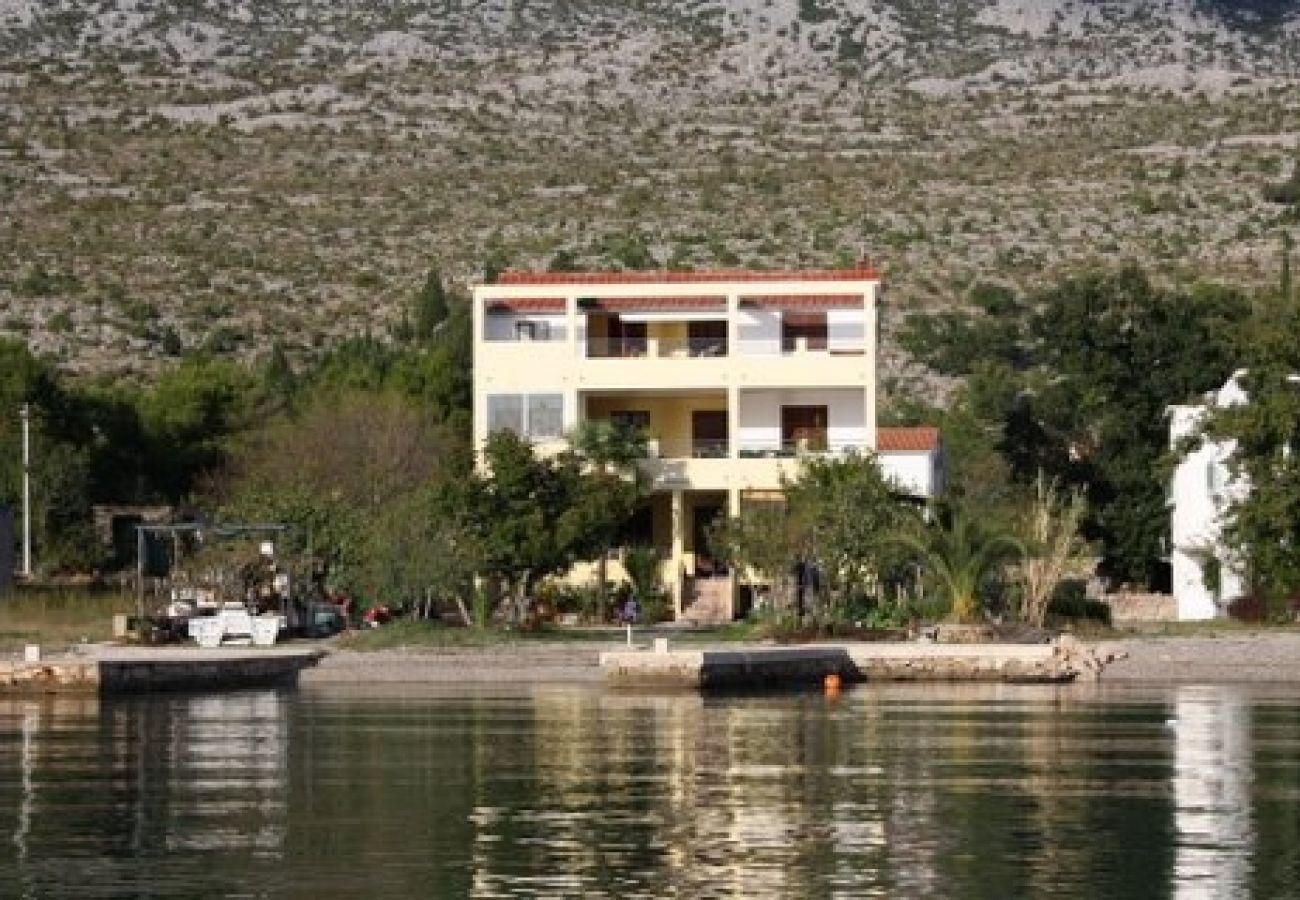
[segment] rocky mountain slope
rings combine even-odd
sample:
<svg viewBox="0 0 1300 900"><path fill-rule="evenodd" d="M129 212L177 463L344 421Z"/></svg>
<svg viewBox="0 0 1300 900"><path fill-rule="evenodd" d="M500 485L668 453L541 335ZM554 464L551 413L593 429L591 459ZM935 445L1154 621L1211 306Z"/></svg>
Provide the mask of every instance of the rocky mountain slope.
<svg viewBox="0 0 1300 900"><path fill-rule="evenodd" d="M147 372L185 348L257 355L276 337L303 355L342 333L385 333L430 265L466 281L489 259L523 265L659 266L834 264L866 253L888 270L893 323L910 310L956 303L977 278L1031 284L1075 263L1137 258L1172 277L1271 281L1276 275L1280 208L1262 199L1266 186L1290 176L1300 134L1300 2L1268 0L334 0L0 0L0 332L17 333L81 371Z"/></svg>

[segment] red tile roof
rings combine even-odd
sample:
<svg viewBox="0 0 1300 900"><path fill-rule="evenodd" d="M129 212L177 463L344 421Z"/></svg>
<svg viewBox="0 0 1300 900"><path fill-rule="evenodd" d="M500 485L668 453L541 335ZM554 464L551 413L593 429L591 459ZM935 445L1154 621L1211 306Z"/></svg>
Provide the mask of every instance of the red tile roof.
<svg viewBox="0 0 1300 900"><path fill-rule="evenodd" d="M939 430L934 427L879 427L877 431L877 451L883 453L891 452L898 453L910 452L915 453L929 452L937 449L940 442Z"/></svg>
<svg viewBox="0 0 1300 900"><path fill-rule="evenodd" d="M515 298L513 299L490 299L486 301L486 305L489 310L502 310L516 312L565 312L567 301L563 298Z"/></svg>
<svg viewBox="0 0 1300 900"><path fill-rule="evenodd" d="M809 295L741 295L741 302L764 308L791 309L810 308L814 309L853 308L861 309L863 305L863 294L811 294Z"/></svg>
<svg viewBox="0 0 1300 900"><path fill-rule="evenodd" d="M648 271L574 272L551 272L507 271L499 274L495 283L499 285L587 285L610 284L671 284L694 283L792 281L801 282L830 282L879 280L881 273L876 269L865 264L857 268L845 269L779 270L767 271L754 270Z"/></svg>

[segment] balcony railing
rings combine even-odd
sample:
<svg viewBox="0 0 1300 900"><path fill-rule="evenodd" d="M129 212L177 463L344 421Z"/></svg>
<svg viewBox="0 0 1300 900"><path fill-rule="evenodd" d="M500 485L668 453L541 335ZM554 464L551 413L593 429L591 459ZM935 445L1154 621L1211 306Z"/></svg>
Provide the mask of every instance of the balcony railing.
<svg viewBox="0 0 1300 900"><path fill-rule="evenodd" d="M818 340L805 338L783 339L743 339L738 342L738 353L742 356L790 356L799 355L862 356L865 351L865 343L857 340L851 342L837 341L833 344Z"/></svg>
<svg viewBox="0 0 1300 900"><path fill-rule="evenodd" d="M863 453L867 448L860 442L831 442L815 439L762 442L743 442L738 447L738 456L742 459L761 459L794 458L809 456L821 456L840 457ZM653 439L648 440L648 453L651 458L670 459L693 458L697 459L728 458L730 446L726 439Z"/></svg>
<svg viewBox="0 0 1300 900"><path fill-rule="evenodd" d="M725 439L653 439L649 441L649 451L652 458L672 459L689 458L705 459L716 458L727 458L729 454L729 442Z"/></svg>
<svg viewBox="0 0 1300 900"><path fill-rule="evenodd" d="M867 448L860 442L842 443L832 443L825 439L811 438L804 438L796 440L788 440L765 442L746 442L739 445L738 454L741 459L768 458L793 458L803 456L844 456L862 453Z"/></svg>
<svg viewBox="0 0 1300 900"><path fill-rule="evenodd" d="M587 358L681 358L724 357L728 354L726 339L715 338L660 339L650 337L646 338L589 338L587 342Z"/></svg>

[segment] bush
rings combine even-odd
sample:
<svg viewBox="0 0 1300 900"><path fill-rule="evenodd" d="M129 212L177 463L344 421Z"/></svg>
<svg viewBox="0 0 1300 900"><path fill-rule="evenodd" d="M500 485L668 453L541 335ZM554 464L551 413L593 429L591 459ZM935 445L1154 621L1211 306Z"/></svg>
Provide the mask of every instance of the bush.
<svg viewBox="0 0 1300 900"><path fill-rule="evenodd" d="M1271 598L1256 592L1236 597L1227 605L1227 611L1230 618L1238 621L1252 623L1281 623L1295 621L1300 612L1300 596L1293 596L1289 598Z"/></svg>
<svg viewBox="0 0 1300 900"><path fill-rule="evenodd" d="M1107 627L1111 626L1111 610L1109 605L1101 601L1093 600L1086 597L1084 583L1077 581L1068 581L1059 585L1048 606L1048 619L1058 622L1062 620L1095 622Z"/></svg>

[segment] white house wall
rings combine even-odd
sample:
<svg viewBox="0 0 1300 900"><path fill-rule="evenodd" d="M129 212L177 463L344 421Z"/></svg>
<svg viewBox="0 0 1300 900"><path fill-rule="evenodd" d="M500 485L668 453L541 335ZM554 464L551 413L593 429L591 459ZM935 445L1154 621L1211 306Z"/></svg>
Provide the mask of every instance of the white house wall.
<svg viewBox="0 0 1300 900"><path fill-rule="evenodd" d="M737 311L737 334L740 345L739 352L745 354L780 354L782 347L782 323L780 311L771 309L742 308Z"/></svg>
<svg viewBox="0 0 1300 900"><path fill-rule="evenodd" d="M891 453L881 453L878 458L881 469L886 478L892 481L900 488L915 497L931 497L937 495L937 452Z"/></svg>
<svg viewBox="0 0 1300 900"><path fill-rule="evenodd" d="M861 309L834 309L827 312L828 346L830 350L860 350L864 347L866 320L865 311Z"/></svg>
<svg viewBox="0 0 1300 900"><path fill-rule="evenodd" d="M1246 592L1245 580L1223 543L1226 511L1232 503L1246 495L1248 487L1244 481L1232 477L1228 464L1235 450L1236 442L1205 440L1181 459L1174 472L1170 487L1170 522L1172 585L1180 621L1218 618L1226 614L1225 604ZM1183 443L1197 436L1207 416L1207 406L1175 406L1169 408L1171 448L1180 452ZM1237 374L1209 399L1213 407L1235 406L1247 401ZM1218 561L1219 583L1217 592L1205 584L1205 563L1210 557Z"/></svg>
<svg viewBox="0 0 1300 900"><path fill-rule="evenodd" d="M827 406L828 442L832 448L846 446L869 447L864 396L862 390L842 389L792 389L785 390L741 391L739 397L739 444L742 449L765 448L775 449L780 447L782 436L782 421L781 410L782 406Z"/></svg>

